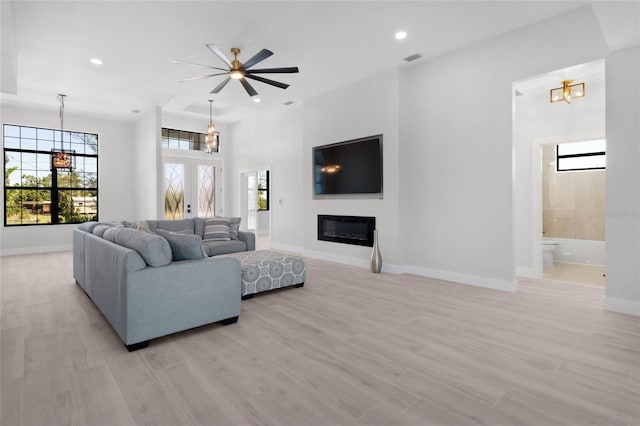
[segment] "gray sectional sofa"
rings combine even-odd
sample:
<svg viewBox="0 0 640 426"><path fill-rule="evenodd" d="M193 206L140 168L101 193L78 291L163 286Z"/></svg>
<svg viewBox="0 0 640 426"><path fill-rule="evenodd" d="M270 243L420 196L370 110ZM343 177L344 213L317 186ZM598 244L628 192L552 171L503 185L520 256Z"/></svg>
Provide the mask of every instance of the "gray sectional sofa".
<svg viewBox="0 0 640 426"><path fill-rule="evenodd" d="M202 241L206 219L196 218L181 220L151 220L132 224L125 222L104 223L88 222L73 231L73 273L76 281L101 311L130 351L146 347L151 339L218 321L228 324L236 322L240 311L241 289L241 268L238 259L219 257L214 255L242 251L255 250L255 235L237 231L236 239L220 241Z"/></svg>

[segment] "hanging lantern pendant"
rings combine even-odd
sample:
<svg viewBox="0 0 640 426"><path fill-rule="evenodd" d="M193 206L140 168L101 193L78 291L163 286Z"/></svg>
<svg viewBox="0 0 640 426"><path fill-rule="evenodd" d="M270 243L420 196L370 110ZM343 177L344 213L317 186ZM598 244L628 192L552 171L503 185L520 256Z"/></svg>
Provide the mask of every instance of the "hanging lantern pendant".
<svg viewBox="0 0 640 426"><path fill-rule="evenodd" d="M59 118L60 116L60 148L59 150L55 148L55 131L54 134L54 147L52 150L52 167L55 169L66 169L73 170L74 150L64 151L64 101L67 95L59 94L58 98L60 101Z"/></svg>

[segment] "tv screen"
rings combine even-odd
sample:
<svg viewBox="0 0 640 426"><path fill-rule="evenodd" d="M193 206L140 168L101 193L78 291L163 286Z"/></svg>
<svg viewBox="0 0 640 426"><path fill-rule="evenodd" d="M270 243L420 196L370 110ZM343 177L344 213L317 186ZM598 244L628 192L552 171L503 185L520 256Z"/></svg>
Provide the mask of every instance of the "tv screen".
<svg viewBox="0 0 640 426"><path fill-rule="evenodd" d="M339 195L364 195L382 198L383 183L382 156L382 135L367 137L313 148L314 192L316 197Z"/></svg>

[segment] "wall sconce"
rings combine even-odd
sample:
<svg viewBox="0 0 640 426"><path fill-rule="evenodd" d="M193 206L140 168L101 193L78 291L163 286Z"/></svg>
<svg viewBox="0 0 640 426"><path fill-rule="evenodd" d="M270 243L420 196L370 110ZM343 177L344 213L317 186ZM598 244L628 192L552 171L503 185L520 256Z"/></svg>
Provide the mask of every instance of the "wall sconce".
<svg viewBox="0 0 640 426"><path fill-rule="evenodd" d="M562 87L554 88L550 90L550 102L552 103L562 101L564 101L569 104L571 103L572 99L576 98L585 97L585 82L575 84L571 84L574 80L565 80L562 82L563 86Z"/></svg>

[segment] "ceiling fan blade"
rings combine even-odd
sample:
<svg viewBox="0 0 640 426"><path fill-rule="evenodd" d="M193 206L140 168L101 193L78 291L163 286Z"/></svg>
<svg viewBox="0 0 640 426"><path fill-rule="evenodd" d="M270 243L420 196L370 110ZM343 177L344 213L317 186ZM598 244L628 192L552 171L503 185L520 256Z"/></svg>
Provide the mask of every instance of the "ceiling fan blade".
<svg viewBox="0 0 640 426"><path fill-rule="evenodd" d="M228 77L224 80L209 93L212 94L216 94L225 87L228 82L230 81L231 77Z"/></svg>
<svg viewBox="0 0 640 426"><path fill-rule="evenodd" d="M249 95L250 96L252 97L258 95L257 91L251 86L249 82L247 82L245 78L243 78L239 80Z"/></svg>
<svg viewBox="0 0 640 426"><path fill-rule="evenodd" d="M260 69L246 70L245 73L255 74L258 73L298 73L299 71L298 67L285 67L281 68L276 68Z"/></svg>
<svg viewBox="0 0 640 426"><path fill-rule="evenodd" d="M219 58L230 68L232 68L232 65L230 60L218 46L211 44L206 44L207 48Z"/></svg>
<svg viewBox="0 0 640 426"><path fill-rule="evenodd" d="M274 53L267 49L262 49L262 50L246 61L243 65L243 67L245 70L251 67L273 55L273 54Z"/></svg>
<svg viewBox="0 0 640 426"><path fill-rule="evenodd" d="M264 83L284 89L286 89L290 85L258 76L247 74L245 74L245 77L248 78Z"/></svg>
<svg viewBox="0 0 640 426"><path fill-rule="evenodd" d="M219 73L204 75L194 77L178 80L180 82L185 82L190 81L207 78L215 76L224 75L229 74L226 72L222 73Z"/></svg>
<svg viewBox="0 0 640 426"><path fill-rule="evenodd" d="M178 60L170 60L170 62L178 64L184 64L197 67L208 68L224 71L228 71L228 70L221 68L200 64L189 62Z"/></svg>

